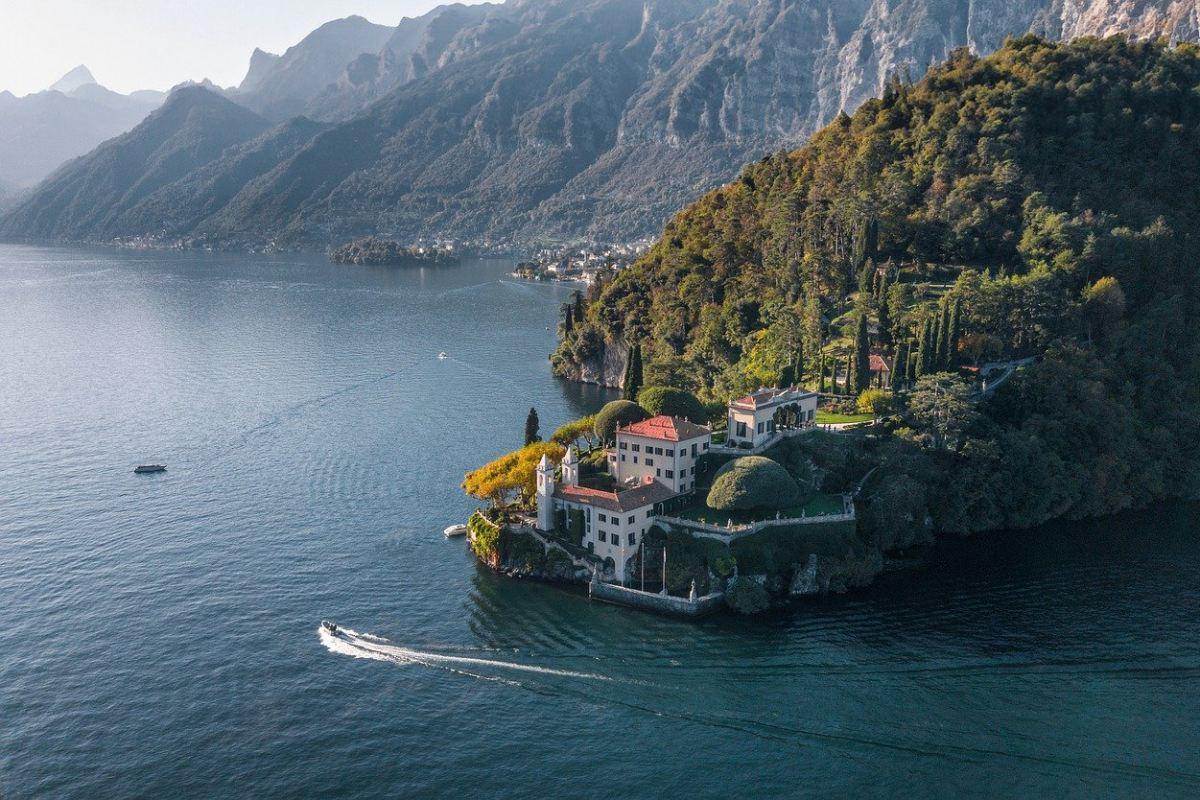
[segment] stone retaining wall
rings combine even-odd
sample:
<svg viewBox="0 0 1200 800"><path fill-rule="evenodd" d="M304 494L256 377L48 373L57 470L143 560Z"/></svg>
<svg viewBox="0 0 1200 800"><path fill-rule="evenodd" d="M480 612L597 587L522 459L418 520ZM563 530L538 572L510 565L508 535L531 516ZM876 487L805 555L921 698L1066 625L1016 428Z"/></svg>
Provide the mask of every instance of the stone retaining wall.
<svg viewBox="0 0 1200 800"><path fill-rule="evenodd" d="M592 599L635 608L656 613L688 617L696 617L713 613L724 606L724 594L719 592L691 600L684 598L646 592L593 580L589 585L589 597Z"/></svg>

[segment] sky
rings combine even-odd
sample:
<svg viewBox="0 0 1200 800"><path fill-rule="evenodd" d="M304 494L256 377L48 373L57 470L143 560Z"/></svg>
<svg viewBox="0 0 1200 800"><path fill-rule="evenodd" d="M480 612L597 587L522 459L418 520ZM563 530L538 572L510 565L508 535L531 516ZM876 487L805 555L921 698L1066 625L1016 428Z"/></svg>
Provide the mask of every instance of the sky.
<svg viewBox="0 0 1200 800"><path fill-rule="evenodd" d="M418 15L448 0L0 0L0 91L7 89L19 96L44 89L79 64L86 65L100 84L123 93L138 89L167 89L183 81L208 78L221 86L236 85L244 75L254 47L280 54L325 21L356 14L380 24L395 25L404 17Z"/></svg>

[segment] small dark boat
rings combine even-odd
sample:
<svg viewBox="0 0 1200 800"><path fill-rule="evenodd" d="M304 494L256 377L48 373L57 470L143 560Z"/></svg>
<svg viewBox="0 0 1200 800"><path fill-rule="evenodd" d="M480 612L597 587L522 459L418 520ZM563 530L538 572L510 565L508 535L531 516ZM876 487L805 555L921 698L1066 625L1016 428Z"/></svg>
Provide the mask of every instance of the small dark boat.
<svg viewBox="0 0 1200 800"><path fill-rule="evenodd" d="M166 465L153 464L151 465L141 465L134 468L134 473L139 474L166 472Z"/></svg>
<svg viewBox="0 0 1200 800"><path fill-rule="evenodd" d="M334 635L338 634L338 628L336 624L326 620L321 621L321 627L326 631Z"/></svg>

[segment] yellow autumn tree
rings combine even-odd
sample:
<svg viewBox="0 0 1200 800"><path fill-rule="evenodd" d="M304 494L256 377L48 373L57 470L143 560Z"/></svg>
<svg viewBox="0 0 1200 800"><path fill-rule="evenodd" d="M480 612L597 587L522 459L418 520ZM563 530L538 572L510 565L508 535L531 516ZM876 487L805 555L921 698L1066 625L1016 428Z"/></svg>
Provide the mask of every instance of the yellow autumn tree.
<svg viewBox="0 0 1200 800"><path fill-rule="evenodd" d="M472 497L488 502L497 507L517 502L526 503L534 496L536 489L536 469L543 455L548 456L551 462L557 464L565 454L565 448L556 442L537 442L502 456L466 474L462 483L463 490Z"/></svg>

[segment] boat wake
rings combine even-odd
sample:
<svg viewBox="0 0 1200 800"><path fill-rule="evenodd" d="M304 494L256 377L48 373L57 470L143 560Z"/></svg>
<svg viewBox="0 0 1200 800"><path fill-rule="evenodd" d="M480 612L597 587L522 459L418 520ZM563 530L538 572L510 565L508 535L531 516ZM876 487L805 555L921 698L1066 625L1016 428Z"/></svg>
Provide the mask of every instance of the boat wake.
<svg viewBox="0 0 1200 800"><path fill-rule="evenodd" d="M337 633L333 633L323 627L317 628L322 643L329 651L357 658L391 662L402 665L413 664L442 669L487 680L515 683L497 675L483 673L478 670L529 673L538 675L597 681L611 681L609 677L601 674L568 670L480 657L444 654L401 647L384 638L338 626Z"/></svg>

